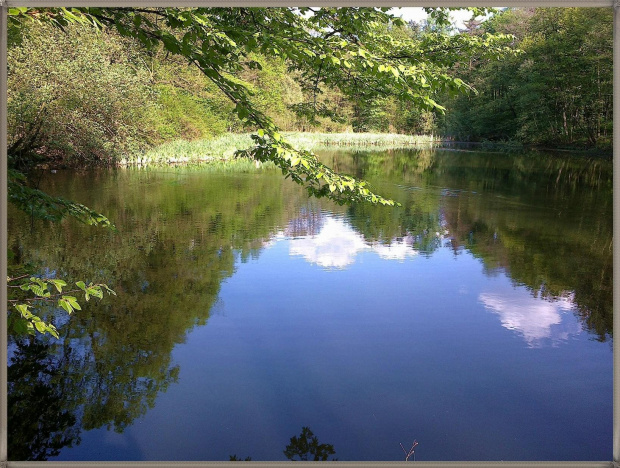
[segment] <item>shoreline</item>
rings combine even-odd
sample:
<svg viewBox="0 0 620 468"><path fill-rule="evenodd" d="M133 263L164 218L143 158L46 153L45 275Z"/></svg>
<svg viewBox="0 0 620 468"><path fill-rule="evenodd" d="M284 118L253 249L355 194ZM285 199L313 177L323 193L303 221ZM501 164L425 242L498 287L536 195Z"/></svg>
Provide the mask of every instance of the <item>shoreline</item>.
<svg viewBox="0 0 620 468"><path fill-rule="evenodd" d="M450 140L436 135L412 135L381 133L324 133L302 132L282 132L283 137L294 146L300 149L312 151L350 151L371 152L413 148L431 148L449 151L475 151L494 152L503 154L527 151L546 153L562 153L568 155L609 159L612 152L597 148L588 149L578 148L553 148L521 144L513 141L503 142L471 142ZM190 141L186 140L175 140L150 148L143 153L130 155L116 161L103 162L92 166L125 168L138 167L208 167L219 170L250 171L276 168L273 163L256 161L252 159L235 157L236 151L252 147L251 133L227 133L214 138ZM38 167L44 169L88 169L78 165L46 164Z"/></svg>
<svg viewBox="0 0 620 468"><path fill-rule="evenodd" d="M250 133L240 134L229 133L213 139L189 141L185 140L177 140L163 144L148 150L143 155L133 155L122 159L116 165L121 167L132 166L161 165L182 165L218 163L229 164L240 159L234 156L236 151L248 148L253 144ZM329 149L340 148L380 151L389 149L408 148L416 146L434 146L440 141L433 136L367 133L337 133L283 132L283 137L290 143L300 149L309 150Z"/></svg>

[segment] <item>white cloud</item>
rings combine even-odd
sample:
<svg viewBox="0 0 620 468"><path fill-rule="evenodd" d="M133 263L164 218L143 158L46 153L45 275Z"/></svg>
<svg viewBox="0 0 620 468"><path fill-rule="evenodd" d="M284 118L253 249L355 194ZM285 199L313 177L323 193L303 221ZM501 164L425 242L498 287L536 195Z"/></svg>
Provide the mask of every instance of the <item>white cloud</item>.
<svg viewBox="0 0 620 468"><path fill-rule="evenodd" d="M408 257L412 257L416 256L420 253L412 247L413 241L413 237L408 236L399 241L393 241L390 245L380 244L375 244L371 246L371 249L378 254L381 258L393 260L403 260Z"/></svg>
<svg viewBox="0 0 620 468"><path fill-rule="evenodd" d="M534 297L524 288L519 288L497 293L483 293L479 294L479 300L488 310L499 315L502 326L508 329L518 332L531 347L539 347L545 342L550 341L554 343L565 340L570 336L581 332L581 328L578 323L565 321L563 316L574 308L572 297L560 298L554 301Z"/></svg>
<svg viewBox="0 0 620 468"><path fill-rule="evenodd" d="M327 268L335 268L342 269L354 263L358 254L364 251L372 251L377 253L381 258L403 260L408 257L414 257L419 253L412 248L413 238L406 237L398 241L394 241L388 245L375 243L369 243L347 223L343 219L328 217L324 220L320 230L317 235L291 239L289 243L290 247L289 251L291 255L301 256L311 263Z"/></svg>
<svg viewBox="0 0 620 468"><path fill-rule="evenodd" d="M368 248L361 235L356 232L341 220L333 218L326 218L318 235L300 238L290 240L290 254L303 256L307 261L326 267L344 268L348 265L353 263L358 253Z"/></svg>

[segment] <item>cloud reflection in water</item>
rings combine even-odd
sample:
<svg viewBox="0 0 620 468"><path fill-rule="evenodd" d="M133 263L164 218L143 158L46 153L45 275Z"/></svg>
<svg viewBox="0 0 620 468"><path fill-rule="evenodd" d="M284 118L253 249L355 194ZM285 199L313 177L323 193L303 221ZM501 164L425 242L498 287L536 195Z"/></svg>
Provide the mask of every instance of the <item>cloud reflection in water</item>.
<svg viewBox="0 0 620 468"><path fill-rule="evenodd" d="M316 235L290 239L290 255L301 256L309 262L325 268L332 268L343 269L354 263L358 254L364 251L371 251L376 253L382 258L386 259L401 260L418 255L413 246L414 237L409 236L393 241L388 245L379 243L368 243L363 236L354 230L350 225L340 218L327 217L323 219L321 228Z"/></svg>
<svg viewBox="0 0 620 468"><path fill-rule="evenodd" d="M521 335L529 347L537 348L549 343L556 346L559 342L567 340L569 336L579 334L582 330L577 320L571 320L567 313L572 311L574 307L572 296L562 297L552 301L547 299L534 297L524 288L514 288L508 291L479 294L479 300L488 310L499 315L502 326L510 330L514 330Z"/></svg>
<svg viewBox="0 0 620 468"><path fill-rule="evenodd" d="M289 237L289 252L291 256L300 256L311 263L327 269L344 269L356 262L357 255L364 252L375 252L381 259L402 261L420 254L415 247L415 238L411 236L395 239L389 244L369 242L344 219L330 216L320 216L310 222L304 222L302 226L291 226L271 242ZM498 315L504 328L517 332L532 349L551 344L553 347L572 336L581 333L582 328L577 320L571 320L572 314L567 314L575 308L572 295L551 300L532 296L528 290L522 287L483 292L478 295L479 301L485 308Z"/></svg>

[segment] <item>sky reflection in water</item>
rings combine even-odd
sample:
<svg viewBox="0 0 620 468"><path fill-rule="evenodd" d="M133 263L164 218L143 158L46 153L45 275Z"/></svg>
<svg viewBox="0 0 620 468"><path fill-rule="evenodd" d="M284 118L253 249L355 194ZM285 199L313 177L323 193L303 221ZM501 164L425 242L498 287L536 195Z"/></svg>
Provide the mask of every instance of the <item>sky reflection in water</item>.
<svg viewBox="0 0 620 468"><path fill-rule="evenodd" d="M403 207L395 210L366 206L338 207L308 198L276 174L223 174L186 171L122 171L74 176L60 172L44 182L49 190L101 210L117 223L120 235L67 224L30 233L26 223L10 223L9 246L15 258L25 257L70 277L109 282L120 295L101 304L88 304L69 320L60 314L61 340L21 350L10 370L13 426L24 431L9 441L23 453L33 453L31 442L43 446L61 432L65 437L57 460L226 460L233 454L258 460L281 460L288 440L308 425L323 443L333 444L339 460L403 460L400 442L407 447L417 438L416 460L595 460L611 458L612 357L611 352L611 171L602 162L520 155L409 151L384 154L340 154L340 169L372 179L379 192L395 198ZM45 412L49 433L32 442L30 428L20 424L43 411L31 403L35 392ZM30 382L20 373L35 363L45 369Z"/></svg>
<svg viewBox="0 0 620 468"><path fill-rule="evenodd" d="M581 324L570 313L575 310L572 294L553 299L546 299L533 294L524 287L514 286L480 293L478 299L485 309L499 316L501 325L506 329L515 331L530 347L554 346L583 331ZM415 249L413 236L409 235L399 239L393 239L390 243L369 242L349 224L345 218L327 215L322 218L316 233L311 235L288 238L289 231L285 230L277 234L264 247L270 247L276 242L287 241L290 256L299 256L311 264L327 269L345 269L355 263L361 252L372 252L382 259L402 261L416 257L421 253ZM436 232L437 240L444 241L450 234L445 229L442 233Z"/></svg>

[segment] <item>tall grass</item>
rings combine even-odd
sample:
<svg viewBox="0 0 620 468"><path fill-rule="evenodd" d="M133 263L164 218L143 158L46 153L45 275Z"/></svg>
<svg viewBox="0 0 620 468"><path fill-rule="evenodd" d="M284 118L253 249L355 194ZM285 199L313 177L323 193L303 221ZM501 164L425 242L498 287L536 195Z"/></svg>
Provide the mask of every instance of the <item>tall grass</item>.
<svg viewBox="0 0 620 468"><path fill-rule="evenodd" d="M151 149L143 154L130 155L120 161L120 165L137 165L141 166L179 164L197 164L201 163L220 166L232 164L248 170L254 162L243 162L233 158L236 151L250 147L253 143L249 134L238 134L230 133L211 139L191 141L179 140L166 143ZM432 136L370 133L313 133L289 132L283 134L284 138L297 148L309 150L317 150L338 147L344 147L351 149L375 150L380 151L386 149L432 145L435 140Z"/></svg>
<svg viewBox="0 0 620 468"><path fill-rule="evenodd" d="M335 147L345 147L360 148L366 150L381 150L389 148L397 148L424 145L430 145L437 140L431 135L411 135L395 134L373 133L310 133L292 132L284 135L290 142L298 147L310 150L317 149Z"/></svg>
<svg viewBox="0 0 620 468"><path fill-rule="evenodd" d="M131 155L120 161L121 165L147 165L170 164L182 164L202 162L209 162L214 163L218 161L231 160L238 149L243 149L251 146L252 142L249 134L232 134L232 133L211 139L197 140L193 141L177 140L165 143L149 150L143 154L137 154Z"/></svg>

